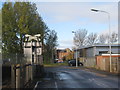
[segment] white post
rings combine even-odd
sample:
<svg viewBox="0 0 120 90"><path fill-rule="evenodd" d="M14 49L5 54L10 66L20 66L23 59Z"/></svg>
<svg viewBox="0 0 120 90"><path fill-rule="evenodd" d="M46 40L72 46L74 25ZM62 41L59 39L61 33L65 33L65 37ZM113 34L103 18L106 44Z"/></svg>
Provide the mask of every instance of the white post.
<svg viewBox="0 0 120 90"><path fill-rule="evenodd" d="M112 72L112 66L111 53L111 36L110 23L110 15L111 14L107 13L108 14L109 26L109 47L110 59L110 72Z"/></svg>
<svg viewBox="0 0 120 90"><path fill-rule="evenodd" d="M78 67L78 62L77 57L78 59L77 50L77 45L76 47L76 67ZM76 34L76 32L72 31L72 33Z"/></svg>
<svg viewBox="0 0 120 90"><path fill-rule="evenodd" d="M77 46L76 48L76 67L78 67L78 63L77 58L78 54L77 56Z"/></svg>

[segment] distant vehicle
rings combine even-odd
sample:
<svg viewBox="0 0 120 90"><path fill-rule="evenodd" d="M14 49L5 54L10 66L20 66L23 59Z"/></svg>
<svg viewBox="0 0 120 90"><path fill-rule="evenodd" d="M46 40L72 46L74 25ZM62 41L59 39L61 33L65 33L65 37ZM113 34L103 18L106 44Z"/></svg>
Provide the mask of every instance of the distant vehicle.
<svg viewBox="0 0 120 90"><path fill-rule="evenodd" d="M55 58L54 63L57 63L58 61L58 59L56 59Z"/></svg>
<svg viewBox="0 0 120 90"><path fill-rule="evenodd" d="M63 63L63 60L61 59L55 59L54 63Z"/></svg>
<svg viewBox="0 0 120 90"><path fill-rule="evenodd" d="M70 60L68 62L69 67L70 66L76 66L76 60L74 59ZM78 60L78 66L83 66L83 63Z"/></svg>
<svg viewBox="0 0 120 90"><path fill-rule="evenodd" d="M63 60L58 60L58 63L63 63Z"/></svg>

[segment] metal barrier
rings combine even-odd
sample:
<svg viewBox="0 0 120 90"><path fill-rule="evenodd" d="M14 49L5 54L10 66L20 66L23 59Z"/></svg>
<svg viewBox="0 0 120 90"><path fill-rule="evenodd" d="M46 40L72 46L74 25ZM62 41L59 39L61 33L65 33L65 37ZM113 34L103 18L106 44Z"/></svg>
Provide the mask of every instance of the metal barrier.
<svg viewBox="0 0 120 90"><path fill-rule="evenodd" d="M16 64L18 65L12 65L11 70L11 86L12 84L11 88L20 88L27 87L27 86L30 82L31 81L33 80L33 71L32 73L33 69L33 66L29 64L28 65L20 66L20 64Z"/></svg>
<svg viewBox="0 0 120 90"><path fill-rule="evenodd" d="M29 59L31 58L27 57L23 56L24 55L15 54L13 55L11 54L8 60L4 60L3 63L4 61L2 68L7 69L7 70L1 72L6 72L7 73L1 73L7 76L5 77L9 77L11 81L10 80L11 84L10 87L13 88L25 88L29 86L29 85L32 81L36 75L36 71L40 71L38 70L38 66L39 65L28 62L30 61ZM5 71L10 71L8 72ZM41 68L40 66L39 68ZM5 68L6 67L8 68ZM9 75L6 75L7 74Z"/></svg>

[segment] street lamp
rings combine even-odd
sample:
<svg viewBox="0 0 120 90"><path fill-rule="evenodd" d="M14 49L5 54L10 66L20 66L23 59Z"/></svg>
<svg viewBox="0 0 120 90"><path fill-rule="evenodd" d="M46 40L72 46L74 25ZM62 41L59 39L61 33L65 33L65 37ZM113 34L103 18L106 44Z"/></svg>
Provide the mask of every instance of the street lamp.
<svg viewBox="0 0 120 90"><path fill-rule="evenodd" d="M110 13L105 11L95 9L91 9L91 11L98 12L102 12L107 14L108 15L109 27L109 47L110 59L110 72L112 72L112 71L111 62L112 64L111 55L111 41L110 43L111 39L111 35L110 24Z"/></svg>
<svg viewBox="0 0 120 90"><path fill-rule="evenodd" d="M77 56L78 58L77 51L77 45L76 47L76 67L78 67L78 63ZM74 32L73 30L72 33L76 34L75 30Z"/></svg>

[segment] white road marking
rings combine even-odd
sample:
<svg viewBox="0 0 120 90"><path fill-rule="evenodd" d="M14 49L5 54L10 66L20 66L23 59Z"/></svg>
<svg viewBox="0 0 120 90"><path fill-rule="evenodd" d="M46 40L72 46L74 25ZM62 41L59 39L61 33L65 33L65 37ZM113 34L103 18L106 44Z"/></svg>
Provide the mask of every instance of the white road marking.
<svg viewBox="0 0 120 90"><path fill-rule="evenodd" d="M55 88L58 90L57 82L55 80Z"/></svg>
<svg viewBox="0 0 120 90"><path fill-rule="evenodd" d="M94 79L93 77L92 79L89 79L89 81L94 82L98 85L103 87L101 88L109 88L109 86L105 84L101 83L103 82L99 83L101 82Z"/></svg>

